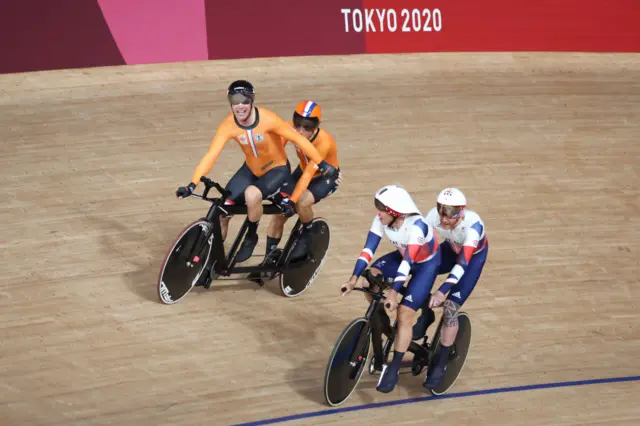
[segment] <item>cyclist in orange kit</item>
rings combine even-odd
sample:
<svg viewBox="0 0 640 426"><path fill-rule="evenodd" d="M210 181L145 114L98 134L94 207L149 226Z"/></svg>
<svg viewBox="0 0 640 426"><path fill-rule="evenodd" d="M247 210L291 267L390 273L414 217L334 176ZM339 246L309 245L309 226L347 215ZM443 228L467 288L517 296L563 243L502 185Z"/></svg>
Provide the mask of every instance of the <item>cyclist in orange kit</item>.
<svg viewBox="0 0 640 426"><path fill-rule="evenodd" d="M303 151L296 145L296 153L299 160L299 164L291 175L289 183L283 188L283 196L289 196L296 206L296 211L303 226L303 231L292 253L292 258L296 259L305 256L308 249L311 225L314 218L313 206L336 191L340 182L340 178L332 179L322 175L313 165ZM289 123L295 130L309 140L318 151L324 160L340 172L337 153L337 145L332 135L320 126L322 119L322 109L317 103L310 100L304 100L298 104ZM282 237L285 223L294 212L288 214L273 216L268 227L265 260L267 260L269 253L276 249ZM259 274L250 274L249 279L259 279ZM289 140L283 137L282 142L285 147Z"/></svg>
<svg viewBox="0 0 640 426"><path fill-rule="evenodd" d="M232 82L227 92L232 112L220 124L207 152L195 169L190 183L176 191L176 196L181 198L190 196L202 177L210 171L227 141L234 139L245 154L245 162L227 184L226 189L232 193L227 202L231 204L247 204L248 231L236 257L238 263L245 261L251 256L258 241L257 228L263 212L262 201L271 198L280 192L284 183L288 181L290 174L287 158L282 139L286 139L294 143L309 159L315 167L326 177L336 179L339 172L324 160L311 143L276 114L268 109L254 106L255 92L253 85L244 79ZM280 197L279 204L285 213L295 211L295 205L290 197ZM222 235L225 240L231 216L221 218Z"/></svg>

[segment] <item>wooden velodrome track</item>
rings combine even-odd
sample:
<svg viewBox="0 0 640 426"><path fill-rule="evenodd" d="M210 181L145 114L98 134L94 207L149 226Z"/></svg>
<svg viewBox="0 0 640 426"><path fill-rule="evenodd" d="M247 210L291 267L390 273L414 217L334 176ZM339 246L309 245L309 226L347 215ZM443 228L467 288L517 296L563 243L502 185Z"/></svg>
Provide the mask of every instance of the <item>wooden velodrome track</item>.
<svg viewBox="0 0 640 426"><path fill-rule="evenodd" d="M275 59L138 66L7 75L0 76L0 117L2 200L0 215L2 255L0 299L0 425L228 425L301 415L285 424L406 424L637 425L639 421L640 255L640 57L632 55L542 54L416 54L410 55ZM206 213L206 204L196 199L177 201L173 191L188 181L218 123L228 112L224 89L235 78L252 79L258 90L257 102L288 118L298 100L311 98L325 108L325 127L336 136L345 181L339 192L317 206L317 214L328 219L332 230L330 253L318 278L304 295L294 300L281 297L275 281L262 289L243 281L217 281L209 291L195 290L175 306L160 305L154 288L159 266L171 241L184 225ZM350 320L364 313L366 305L360 293L340 299L338 287L350 274L373 216L372 195L380 186L396 182L409 188L426 214L443 186L457 186L467 193L469 205L485 219L491 249L482 279L465 308L472 318L475 333L467 363L449 399L406 400L425 396L420 379L403 374L394 394L375 392L376 377L367 374L344 407L359 409L305 418L323 410L322 381L328 357L339 333ZM231 142L209 176L224 183L243 162L240 150ZM263 254L266 216L256 254ZM382 406L369 404L395 401L409 404ZM472 392L524 386L495 393ZM232 220L232 233L242 220ZM385 241L378 254L391 247Z"/></svg>

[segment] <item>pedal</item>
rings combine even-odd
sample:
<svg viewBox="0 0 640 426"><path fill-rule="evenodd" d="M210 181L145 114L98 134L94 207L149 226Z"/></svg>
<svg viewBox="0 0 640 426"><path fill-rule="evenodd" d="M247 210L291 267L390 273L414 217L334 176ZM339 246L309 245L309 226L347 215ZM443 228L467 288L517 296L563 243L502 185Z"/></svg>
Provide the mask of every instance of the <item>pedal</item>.
<svg viewBox="0 0 640 426"><path fill-rule="evenodd" d="M199 277L197 283L196 281L195 287L201 286L205 288L206 288L207 283L207 281L209 286L211 285L210 282L211 280L210 275L210 271L206 270Z"/></svg>
<svg viewBox="0 0 640 426"><path fill-rule="evenodd" d="M257 284L262 285L264 284L263 279L263 277L261 273L253 272L249 274L246 279L251 282L253 282Z"/></svg>
<svg viewBox="0 0 640 426"><path fill-rule="evenodd" d="M203 288L206 289L210 289L213 279L209 276L208 275L203 285Z"/></svg>
<svg viewBox="0 0 640 426"><path fill-rule="evenodd" d="M425 366L421 357L417 357L412 361L411 370L413 376L417 376L424 370Z"/></svg>
<svg viewBox="0 0 640 426"><path fill-rule="evenodd" d="M258 278L252 277L254 278L250 278L247 280L253 282L257 284L261 287L263 287L265 284L265 282L263 278Z"/></svg>

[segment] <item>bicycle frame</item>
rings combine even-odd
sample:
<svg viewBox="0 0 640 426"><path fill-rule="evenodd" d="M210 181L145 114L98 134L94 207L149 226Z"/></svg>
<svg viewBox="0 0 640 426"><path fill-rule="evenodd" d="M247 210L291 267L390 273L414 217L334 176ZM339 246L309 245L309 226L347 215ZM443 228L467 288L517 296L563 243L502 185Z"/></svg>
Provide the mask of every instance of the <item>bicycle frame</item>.
<svg viewBox="0 0 640 426"><path fill-rule="evenodd" d="M213 226L206 234L202 244L206 243L213 233L212 249L207 266L211 265L211 269L218 275L227 276L238 273L265 272L278 272L282 270L288 260L287 256L275 264L267 265L243 266L235 267L235 258L240 245L246 235L249 224L248 218L245 219L228 253L225 252L220 221L220 217L224 215L247 215L249 208L245 205L224 204L231 194L217 183L203 176L200 180L206 185L202 194L192 194L192 196L212 203L205 217ZM297 237L301 227L300 219L298 219L285 245L283 253L288 254ZM273 203L263 205L263 215L281 214L282 210ZM207 198L208 193L213 186L223 195L219 198Z"/></svg>
<svg viewBox="0 0 640 426"><path fill-rule="evenodd" d="M385 297L383 294L385 286L376 276L371 275L370 270L366 269L362 276L369 282L370 286L376 286L379 290L376 292L366 288L353 288L355 290L370 294L373 298L366 312L365 317L369 320L370 328L365 334L361 332L356 345L357 350L353 352L350 358L350 362L356 362L363 346L371 334L372 343L374 346L374 356L379 356L383 355L385 349L382 345L382 338L383 331L381 326L375 316L377 310ZM411 341L409 346L408 351L425 358L430 359L432 355L431 349L418 344L414 341ZM397 322L392 327L393 335L389 336L389 341L394 341Z"/></svg>

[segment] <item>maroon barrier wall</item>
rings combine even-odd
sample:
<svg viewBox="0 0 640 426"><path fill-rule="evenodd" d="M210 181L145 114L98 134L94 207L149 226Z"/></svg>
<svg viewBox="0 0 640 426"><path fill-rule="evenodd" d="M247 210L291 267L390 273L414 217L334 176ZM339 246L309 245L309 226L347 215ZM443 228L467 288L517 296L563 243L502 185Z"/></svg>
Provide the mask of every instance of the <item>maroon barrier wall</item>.
<svg viewBox="0 0 640 426"><path fill-rule="evenodd" d="M239 12L235 2L221 2L217 0L206 0L206 10L209 59L249 58L287 56L348 54L363 53L365 49L365 33L355 35L344 32L342 19L339 13L341 8L356 8L361 6L363 0L323 0L316 2L289 0L285 1L251 1L252 5Z"/></svg>
<svg viewBox="0 0 640 426"><path fill-rule="evenodd" d="M96 1L92 0L21 0L1 0L0 5L0 73L43 70L65 68L89 67L125 64L118 47L112 37L108 26Z"/></svg>
<svg viewBox="0 0 640 426"><path fill-rule="evenodd" d="M0 5L0 73L68 68L145 63L280 56L451 51L545 51L640 52L640 0L542 0L532 1L494 0L325 0L314 3L296 0L244 0L240 3L217 0L1 0Z"/></svg>

